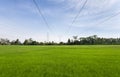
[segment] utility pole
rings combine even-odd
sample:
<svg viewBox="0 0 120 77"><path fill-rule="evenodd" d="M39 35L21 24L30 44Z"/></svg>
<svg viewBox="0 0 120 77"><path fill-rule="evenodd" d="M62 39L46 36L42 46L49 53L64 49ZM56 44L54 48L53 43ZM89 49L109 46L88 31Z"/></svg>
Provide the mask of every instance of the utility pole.
<svg viewBox="0 0 120 77"><path fill-rule="evenodd" d="M47 41L49 44L49 32L47 32Z"/></svg>
<svg viewBox="0 0 120 77"><path fill-rule="evenodd" d="M59 37L59 42L61 42L62 35L61 37L61 35L57 37Z"/></svg>

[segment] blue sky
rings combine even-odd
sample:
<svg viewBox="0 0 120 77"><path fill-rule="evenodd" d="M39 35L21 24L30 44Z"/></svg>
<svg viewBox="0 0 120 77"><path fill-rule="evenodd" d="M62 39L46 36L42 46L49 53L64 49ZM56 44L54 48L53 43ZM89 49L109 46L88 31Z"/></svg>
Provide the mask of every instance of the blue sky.
<svg viewBox="0 0 120 77"><path fill-rule="evenodd" d="M47 39L47 33L49 33L49 40L58 41L66 41L68 37L69 38L75 35L82 37L83 36L87 36L96 34L97 35L103 37L120 37L120 15L118 15L105 22L103 22L103 21L120 12L120 0L88 0L87 3L81 12L79 16L73 24L72 23L72 22L74 18L78 13L85 1L86 0L36 0L37 3L41 9L41 10L49 25L50 29L48 29L48 28L44 22L32 0L0 0L0 38L8 38L11 40L17 39L18 38L22 41L25 39L29 38L33 38L35 40L42 41L46 41Z"/></svg>

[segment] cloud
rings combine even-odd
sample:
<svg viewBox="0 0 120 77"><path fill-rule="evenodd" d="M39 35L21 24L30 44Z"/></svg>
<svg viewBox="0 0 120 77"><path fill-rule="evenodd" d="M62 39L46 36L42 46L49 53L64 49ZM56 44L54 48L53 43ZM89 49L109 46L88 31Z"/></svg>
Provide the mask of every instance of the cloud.
<svg viewBox="0 0 120 77"><path fill-rule="evenodd" d="M71 24L74 18L78 13L78 12L85 1L86 0L40 0L44 2L42 2L38 1L38 4L41 8L44 15L50 26L53 30L54 32L51 33L51 39L55 40L54 39L53 37L58 38L53 35L55 35L54 33L55 31L56 35L62 35L66 37L70 35L63 34L68 30L69 25L72 29L71 31L71 35L75 35L75 33L79 34L80 33L86 33L88 36L90 32L92 34L95 33L102 34L112 32L119 33L120 27L120 19L119 15L99 25L96 25L96 24L101 22L108 18L108 17L117 13L120 11L119 9L120 5L120 0L88 0L87 4L86 5L83 9L79 16L76 20L74 24L71 27L70 24ZM46 39L46 34L45 32L47 29L45 25L36 8L32 2L33 1L27 0L15 0L17 4L13 5L14 1L13 3L9 3L9 0L8 0L8 4L10 4L10 5L5 4L7 3L3 3L3 5L0 5L0 10L1 14L0 15L0 23L6 24L5 23L9 24L9 27L8 25L6 26L0 25L0 28L3 30L0 30L0 35L7 36L11 38L15 38L19 37L24 39L27 38L31 37L36 40L39 35L38 41L39 39L43 40ZM11 25L15 25L16 26L11 26Z"/></svg>

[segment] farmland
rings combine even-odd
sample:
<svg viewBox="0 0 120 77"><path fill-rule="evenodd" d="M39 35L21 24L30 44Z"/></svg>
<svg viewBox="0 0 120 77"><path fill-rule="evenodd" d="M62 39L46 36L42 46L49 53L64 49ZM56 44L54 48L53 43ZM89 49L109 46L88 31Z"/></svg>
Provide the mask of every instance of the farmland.
<svg viewBox="0 0 120 77"><path fill-rule="evenodd" d="M90 46L92 45L87 46L88 45L84 46L0 46L0 77L120 77L120 46L114 45L96 45Z"/></svg>

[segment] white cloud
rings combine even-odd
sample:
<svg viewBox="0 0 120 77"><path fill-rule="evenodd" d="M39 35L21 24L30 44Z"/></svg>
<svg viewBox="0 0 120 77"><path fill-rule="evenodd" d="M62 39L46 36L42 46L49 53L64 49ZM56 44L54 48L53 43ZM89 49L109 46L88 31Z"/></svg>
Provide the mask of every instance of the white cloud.
<svg viewBox="0 0 120 77"><path fill-rule="evenodd" d="M73 31L70 32L73 33L73 36L75 31L79 33L80 33L80 30L86 32L86 33L91 31L91 32L95 33L95 28L96 30L98 29L102 31L102 30L106 30L107 33L108 29L110 31L114 31L118 32L119 28L120 30L119 24L120 26L119 21L114 21L116 20L120 20L118 16L100 25L94 25L100 21L104 20L104 19L112 14L118 13L120 5L119 6L120 0L88 0L88 1L85 7L78 18L77 18L76 22L72 25ZM14 19L10 21L3 19L1 17L1 21L0 23L6 23L12 25L16 25L19 27L9 26L1 26L0 24L0 28L3 30L0 30L0 36L2 36L4 37L5 35L11 38L23 38L23 39L31 37L36 40L46 40L46 34L43 34L39 32L37 34L38 28L38 27L36 28L32 27L32 29L30 29L30 26L38 25L45 26L43 23L39 22L39 18L41 19L40 21L42 21L41 17L39 17L36 15L39 15L37 11L37 10L32 2L25 4L27 3L22 3L22 1L17 5L16 5L18 9L16 11L20 16L22 11L25 15L29 14L31 15L28 16L32 16L30 20L31 20L30 22L28 18L27 20L28 15L26 18L27 19L26 22L23 22L22 20L22 17L19 17L19 18L15 17L17 21L18 20L21 20L18 22L14 21L15 19ZM55 6L47 7L41 6L45 9L42 9L42 11L53 30L55 30L57 34L65 35L66 30L64 29L67 29L71 23L73 19L80 9L82 5L85 1L86 0L46 0L49 1L57 3L55 5ZM51 33L51 39L54 40L54 37L57 38L58 40L57 36L55 37L54 34ZM25 28L25 29L20 27L21 25L26 27ZM74 29L80 29L79 32ZM0 7L0 10L3 11L2 7ZM36 16L38 18L35 18L33 12ZM25 17L23 17L24 20L25 21ZM60 6L59 9L57 6ZM29 25L29 26L27 26L25 25ZM99 31L98 34L100 34ZM7 11L10 9L6 10ZM15 23L17 24L12 24ZM40 27L39 28L43 28L41 27ZM9 8L8 6L7 8ZM33 18L33 22L32 20ZM29 22L30 24L28 24ZM52 27L51 25L52 23ZM5 21L2 21L3 20ZM53 26L54 25L56 26ZM53 28L54 27L56 28ZM20 31L21 30L23 31ZM36 31L33 31L34 30ZM57 33L58 32L60 33ZM89 33L88 34L89 36ZM38 37L39 36L41 37Z"/></svg>

